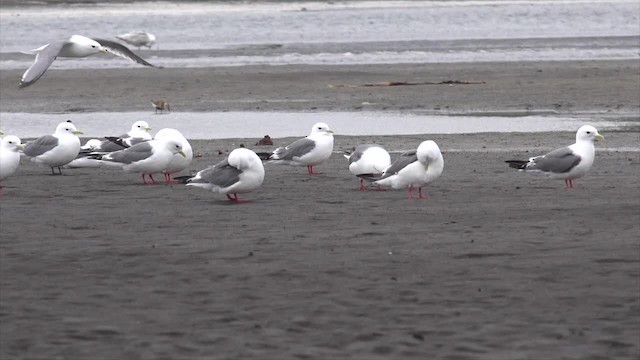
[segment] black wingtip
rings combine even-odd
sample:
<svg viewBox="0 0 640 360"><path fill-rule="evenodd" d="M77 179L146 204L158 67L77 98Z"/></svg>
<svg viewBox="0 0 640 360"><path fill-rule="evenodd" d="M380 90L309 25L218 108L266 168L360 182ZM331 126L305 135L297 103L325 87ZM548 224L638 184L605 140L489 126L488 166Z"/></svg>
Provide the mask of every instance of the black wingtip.
<svg viewBox="0 0 640 360"><path fill-rule="evenodd" d="M523 169L525 168L528 161L520 160L508 160L504 162L509 164L509 167L517 169Z"/></svg>
<svg viewBox="0 0 640 360"><path fill-rule="evenodd" d="M271 157L272 153L260 152L258 152L256 153L261 160L269 160Z"/></svg>
<svg viewBox="0 0 640 360"><path fill-rule="evenodd" d="M184 184L188 183L190 179L192 179L194 175L186 175L184 176L172 177L172 179L179 182Z"/></svg>
<svg viewBox="0 0 640 360"><path fill-rule="evenodd" d="M106 137L104 138L124 148L126 148L131 147L126 143L120 138L116 137L115 137Z"/></svg>

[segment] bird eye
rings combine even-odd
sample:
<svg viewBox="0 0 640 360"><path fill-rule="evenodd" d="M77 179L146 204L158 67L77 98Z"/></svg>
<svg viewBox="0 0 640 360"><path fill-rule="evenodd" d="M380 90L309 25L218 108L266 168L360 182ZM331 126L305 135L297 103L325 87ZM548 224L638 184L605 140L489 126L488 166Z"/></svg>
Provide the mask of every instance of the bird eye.
<svg viewBox="0 0 640 360"><path fill-rule="evenodd" d="M585 132L588 134L591 134L591 132L589 131Z"/></svg>

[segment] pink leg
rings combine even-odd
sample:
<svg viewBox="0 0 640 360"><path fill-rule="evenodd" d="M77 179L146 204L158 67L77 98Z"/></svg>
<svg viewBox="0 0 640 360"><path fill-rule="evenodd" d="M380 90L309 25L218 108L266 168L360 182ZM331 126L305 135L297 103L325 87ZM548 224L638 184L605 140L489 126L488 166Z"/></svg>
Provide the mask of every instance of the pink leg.
<svg viewBox="0 0 640 360"><path fill-rule="evenodd" d="M235 192L232 197L230 194L228 194L226 195L229 200L234 202L238 204L246 203L250 203L252 201L246 200L240 200Z"/></svg>
<svg viewBox="0 0 640 360"><path fill-rule="evenodd" d="M309 174L311 175L322 174L320 173L314 172L313 169L313 165L307 165L307 169Z"/></svg>
<svg viewBox="0 0 640 360"><path fill-rule="evenodd" d="M165 183L168 184L176 184L181 182L172 179L172 177L171 173L164 173Z"/></svg>
<svg viewBox="0 0 640 360"><path fill-rule="evenodd" d="M428 196L423 196L423 190L422 192L423 188L421 187L419 187L419 195L418 199L428 199L432 198Z"/></svg>
<svg viewBox="0 0 640 360"><path fill-rule="evenodd" d="M146 174L148 175L151 182L147 182L145 178L145 174L143 172L142 176L143 182L145 185L154 185L158 184L156 182L153 178L151 174Z"/></svg>
<svg viewBox="0 0 640 360"><path fill-rule="evenodd" d="M414 187L410 186L408 188L408 199L412 199L414 198L413 195L413 188Z"/></svg>
<svg viewBox="0 0 640 360"><path fill-rule="evenodd" d="M367 189L364 185L364 179L360 179L360 188L359 186L360 191L367 191Z"/></svg>
<svg viewBox="0 0 640 360"><path fill-rule="evenodd" d="M567 189L569 189L573 188L573 186L572 179L565 179L565 185Z"/></svg>

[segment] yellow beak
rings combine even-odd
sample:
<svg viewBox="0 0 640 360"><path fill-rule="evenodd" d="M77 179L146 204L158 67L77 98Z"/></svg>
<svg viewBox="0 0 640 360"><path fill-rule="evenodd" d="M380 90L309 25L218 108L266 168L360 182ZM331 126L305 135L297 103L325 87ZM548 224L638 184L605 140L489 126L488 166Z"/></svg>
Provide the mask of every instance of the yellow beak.
<svg viewBox="0 0 640 360"><path fill-rule="evenodd" d="M82 134L83 134L83 132L79 130L75 130L77 131L73 131L72 133L77 135Z"/></svg>
<svg viewBox="0 0 640 360"><path fill-rule="evenodd" d="M23 149L24 151L24 146L25 148L24 144L19 144L18 147L18 149L22 151Z"/></svg>
<svg viewBox="0 0 640 360"><path fill-rule="evenodd" d="M604 140L604 136L600 135L602 134L597 134L595 137L596 140Z"/></svg>
<svg viewBox="0 0 640 360"><path fill-rule="evenodd" d="M186 154L182 151L177 152L182 155L184 157L186 157Z"/></svg>

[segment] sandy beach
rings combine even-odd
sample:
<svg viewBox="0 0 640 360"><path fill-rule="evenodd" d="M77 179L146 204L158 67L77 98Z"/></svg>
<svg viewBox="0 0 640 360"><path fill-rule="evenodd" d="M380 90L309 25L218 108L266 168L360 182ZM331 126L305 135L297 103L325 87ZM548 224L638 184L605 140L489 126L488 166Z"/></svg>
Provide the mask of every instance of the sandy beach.
<svg viewBox="0 0 640 360"><path fill-rule="evenodd" d="M264 186L245 197L253 203L234 206L219 195L179 185L144 186L136 175L101 169L66 169L63 176L51 176L49 170L23 160L17 174L6 180L0 207L2 234L0 246L0 359L636 359L640 354L640 224L640 155L615 149L638 147L640 132L604 132L592 171L568 191L562 182L509 169L503 160L528 157L574 141L575 133L489 134L348 137L337 134L333 157L316 169L324 174L309 177L302 168L267 165ZM635 113L640 109L640 70L637 61L569 62L356 66L298 66L186 69L77 70L48 72L35 86L18 90L19 71L0 71L0 106L3 112L149 111L148 99L162 97L171 102L173 111L261 110L270 111L396 110L456 113L596 112ZM445 172L427 191L430 200L407 201L405 191L360 191L340 151L360 143L377 142L393 152L392 158L428 139L436 140L445 154ZM192 172L211 165L240 144L262 152L273 148L252 146L258 139L195 140ZM472 81L480 84L359 87L335 87L392 81L437 82L451 80ZM285 145L294 138L275 139L274 146Z"/></svg>

